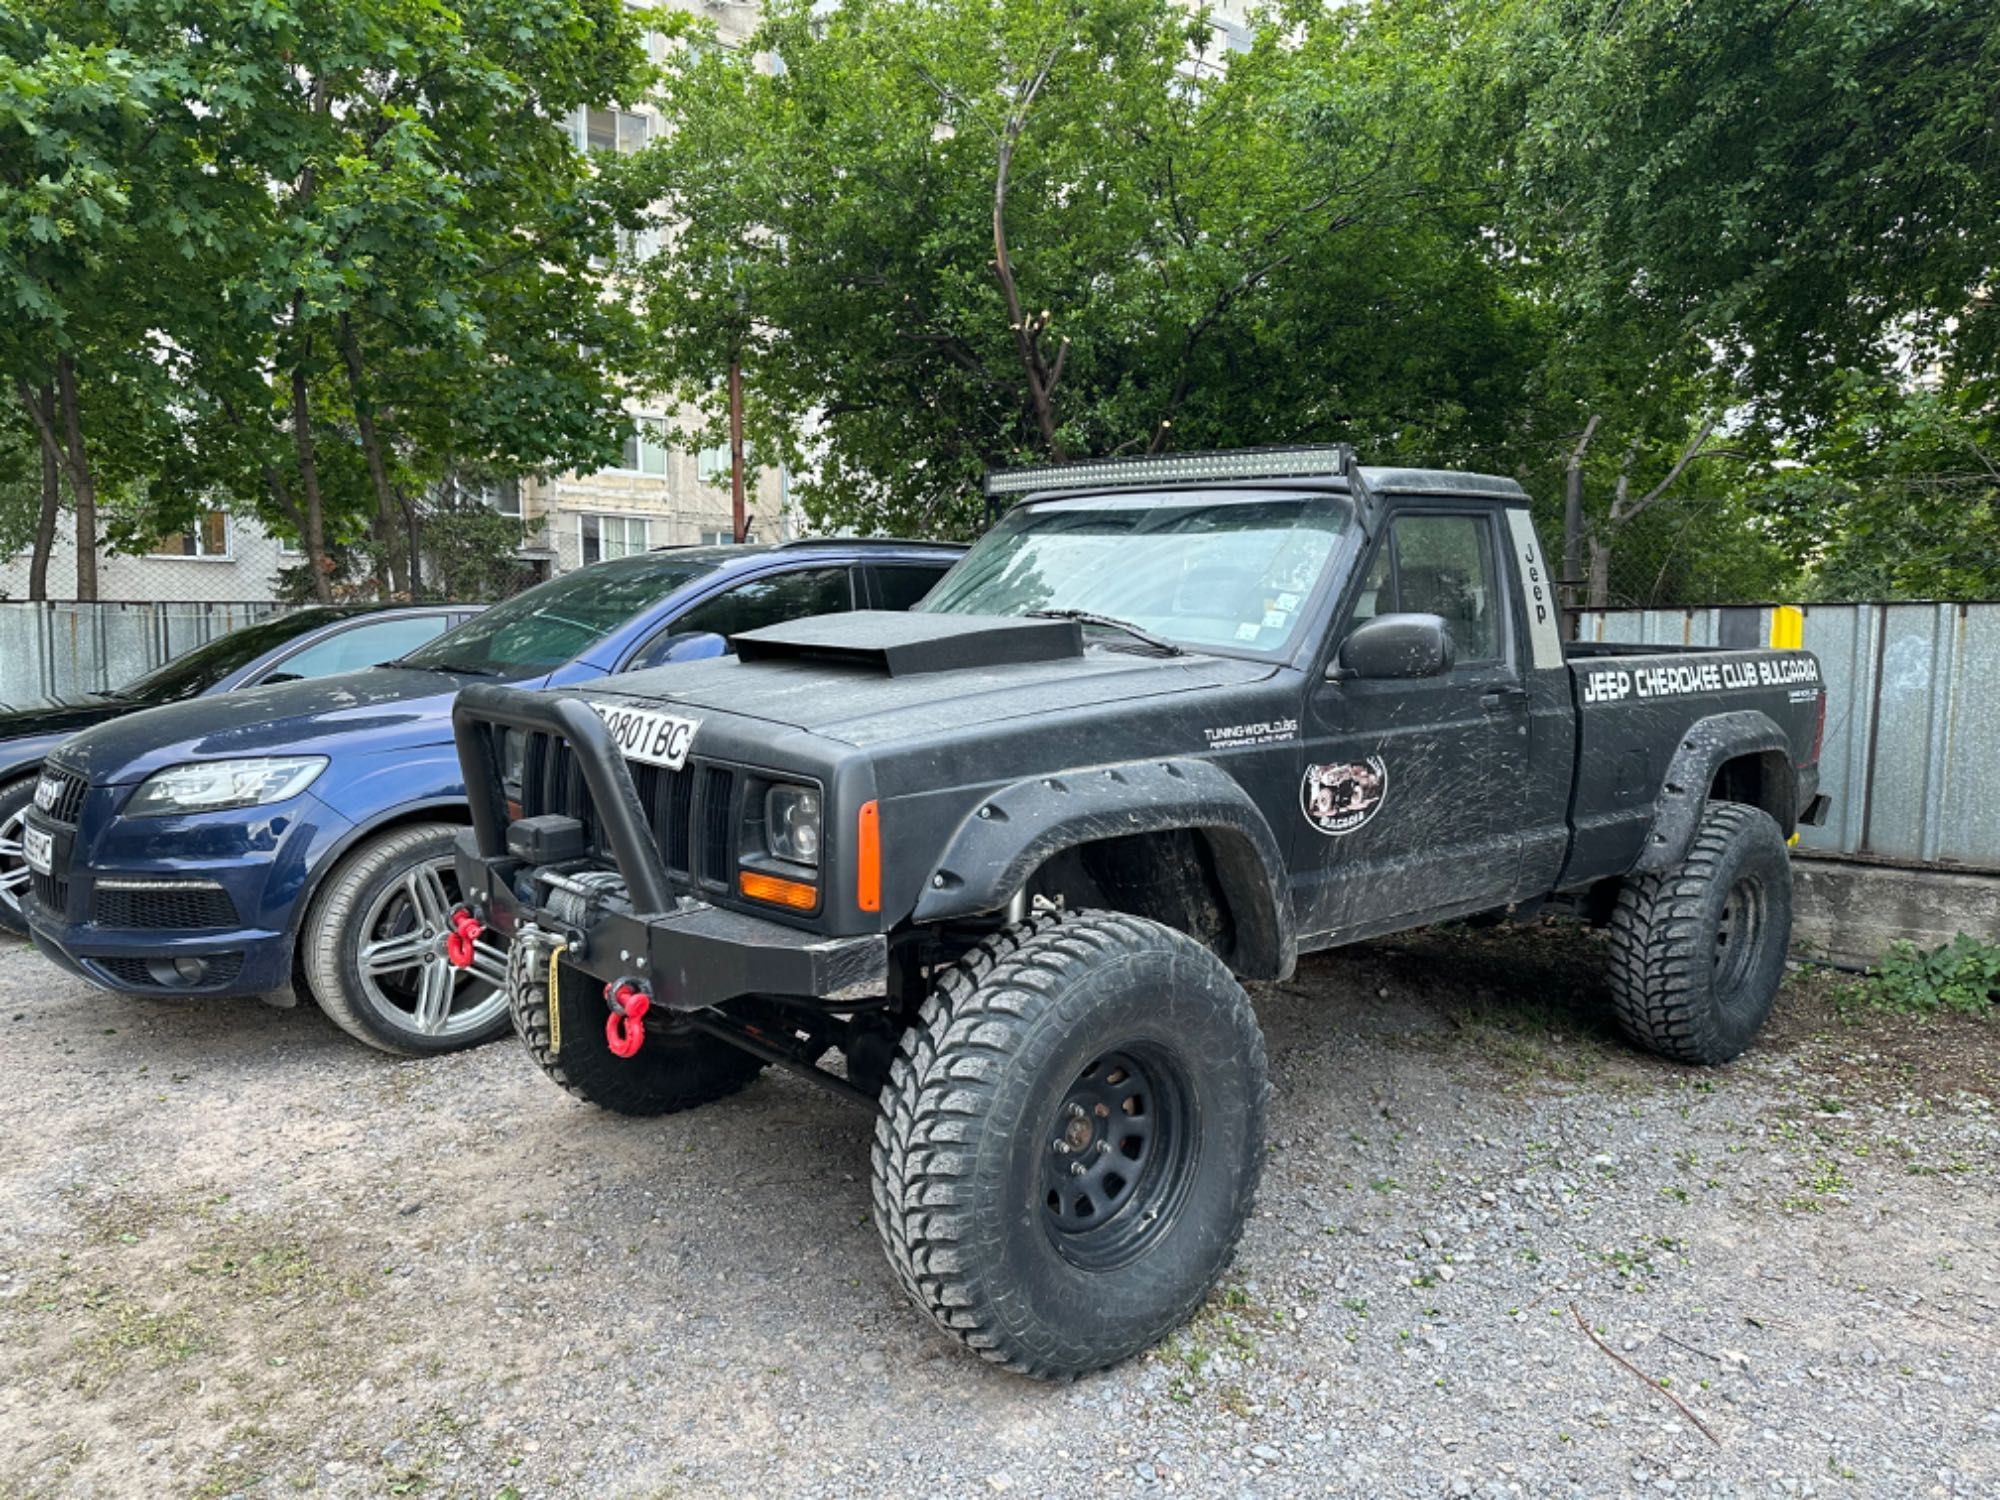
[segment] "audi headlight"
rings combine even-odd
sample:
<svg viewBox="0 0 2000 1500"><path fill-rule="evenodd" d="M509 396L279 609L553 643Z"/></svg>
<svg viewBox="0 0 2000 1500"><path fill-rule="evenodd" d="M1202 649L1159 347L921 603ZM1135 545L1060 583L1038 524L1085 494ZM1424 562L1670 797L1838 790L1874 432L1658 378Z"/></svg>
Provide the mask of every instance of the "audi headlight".
<svg viewBox="0 0 2000 1500"><path fill-rule="evenodd" d="M303 791L329 763L325 756L293 756L211 761L178 765L154 774L141 784L125 810L127 816L144 817L206 812L255 806L282 801Z"/></svg>
<svg viewBox="0 0 2000 1500"><path fill-rule="evenodd" d="M781 784L767 791L765 806L765 838L767 851L774 857L797 863L816 866L820 860L822 797L816 788Z"/></svg>

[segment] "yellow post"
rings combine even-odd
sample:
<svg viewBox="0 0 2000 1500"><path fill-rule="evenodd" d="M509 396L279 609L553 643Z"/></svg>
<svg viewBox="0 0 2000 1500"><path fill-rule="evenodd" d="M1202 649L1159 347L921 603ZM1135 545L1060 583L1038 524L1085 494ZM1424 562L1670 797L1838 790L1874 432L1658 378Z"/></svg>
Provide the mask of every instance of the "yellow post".
<svg viewBox="0 0 2000 1500"><path fill-rule="evenodd" d="M1802 609L1795 606L1775 606L1772 611L1769 645L1774 649L1794 650L1803 649L1803 630L1804 618Z"/></svg>

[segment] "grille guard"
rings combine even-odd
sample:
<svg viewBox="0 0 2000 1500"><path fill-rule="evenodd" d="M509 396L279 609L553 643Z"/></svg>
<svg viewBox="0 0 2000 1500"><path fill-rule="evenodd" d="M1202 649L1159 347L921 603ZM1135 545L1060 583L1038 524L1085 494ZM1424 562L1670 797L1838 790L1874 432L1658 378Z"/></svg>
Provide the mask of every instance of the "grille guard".
<svg viewBox="0 0 2000 1500"><path fill-rule="evenodd" d="M475 841L480 856L491 861L507 855L505 794L493 728L506 727L545 732L563 738L574 752L598 819L636 914L672 913L678 906L664 858L655 844L634 780L603 719L580 698L556 696L490 684L472 684L459 691L452 710L453 734L465 778Z"/></svg>

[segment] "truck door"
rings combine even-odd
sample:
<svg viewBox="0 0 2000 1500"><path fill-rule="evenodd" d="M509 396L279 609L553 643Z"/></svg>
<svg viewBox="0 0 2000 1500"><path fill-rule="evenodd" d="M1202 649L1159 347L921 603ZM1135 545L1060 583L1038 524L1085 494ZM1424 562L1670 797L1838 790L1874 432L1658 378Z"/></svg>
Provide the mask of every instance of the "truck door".
<svg viewBox="0 0 2000 1500"><path fill-rule="evenodd" d="M1529 738L1522 641L1510 599L1505 538L1496 507L1444 505L1396 511L1361 566L1360 580L1339 609L1308 692L1302 727L1306 752L1292 842L1296 905L1302 937L1359 936L1504 904L1515 894L1522 850L1516 808L1527 786ZM1436 614L1445 620L1455 645L1455 666L1437 677L1328 681L1340 640L1359 623L1392 612Z"/></svg>

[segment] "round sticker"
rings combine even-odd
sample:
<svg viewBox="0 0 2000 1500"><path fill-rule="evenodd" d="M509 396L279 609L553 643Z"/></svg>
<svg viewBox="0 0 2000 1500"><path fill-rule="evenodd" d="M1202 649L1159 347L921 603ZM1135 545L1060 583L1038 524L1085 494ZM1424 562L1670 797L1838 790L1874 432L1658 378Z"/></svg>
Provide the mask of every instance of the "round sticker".
<svg viewBox="0 0 2000 1500"><path fill-rule="evenodd" d="M1368 757L1366 761L1308 766L1302 783L1301 806L1308 821L1323 835L1338 837L1355 832L1373 817L1385 798L1389 779L1385 764L1380 757Z"/></svg>

